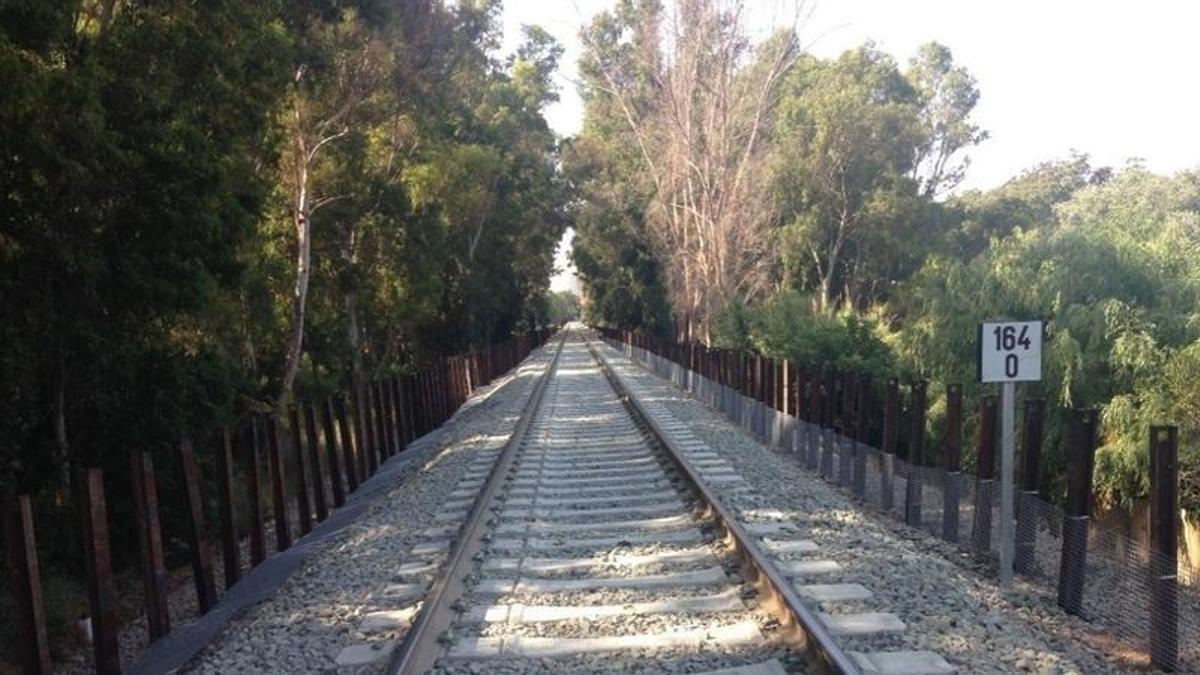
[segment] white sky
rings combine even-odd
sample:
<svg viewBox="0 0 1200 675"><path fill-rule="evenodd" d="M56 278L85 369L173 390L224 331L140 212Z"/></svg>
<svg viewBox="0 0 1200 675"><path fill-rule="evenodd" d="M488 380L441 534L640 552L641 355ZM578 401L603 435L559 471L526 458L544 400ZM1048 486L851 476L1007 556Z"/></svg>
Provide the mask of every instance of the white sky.
<svg viewBox="0 0 1200 675"><path fill-rule="evenodd" d="M801 33L809 51L828 58L870 39L904 65L920 43L936 40L950 47L957 61L977 78L982 96L973 116L992 138L970 152L973 162L963 187L988 189L1038 162L1065 157L1072 149L1090 154L1094 165L1122 166L1129 157L1142 158L1150 170L1166 173L1200 167L1200 134L1196 130L1200 101L1200 42L1195 35L1200 23L1200 3L1195 0L988 0L826 0L810 4ZM567 47L558 79L561 101L547 110L548 122L562 136L578 132L583 110L573 83L579 52L578 29L596 12L612 5L610 0L507 0L504 15L506 49L518 44L521 24L540 24ZM568 269L553 279L555 290L574 284ZM746 0L753 9L776 4L768 0ZM559 268L568 266L561 246Z"/></svg>

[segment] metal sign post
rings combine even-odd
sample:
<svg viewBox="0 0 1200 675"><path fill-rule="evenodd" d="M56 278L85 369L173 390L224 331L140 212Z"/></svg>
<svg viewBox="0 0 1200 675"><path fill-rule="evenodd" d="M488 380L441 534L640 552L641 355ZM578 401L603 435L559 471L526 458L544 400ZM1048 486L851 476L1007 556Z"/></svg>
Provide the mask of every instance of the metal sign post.
<svg viewBox="0 0 1200 675"><path fill-rule="evenodd" d="M1015 381L1006 381L1001 383L1001 523L999 547L1000 561L999 577L1001 586L1007 588L1012 585L1015 553L1014 490L1015 443L1014 438Z"/></svg>
<svg viewBox="0 0 1200 675"><path fill-rule="evenodd" d="M1001 501L1001 523L999 543L1000 565L999 574L1001 586L1007 588L1011 586L1013 578L1015 537L1014 504L1015 443L1014 438L1016 381L1041 381L1042 321L1019 322L985 322L980 324L978 336L978 365L980 381L1001 383L1001 469L1000 473Z"/></svg>

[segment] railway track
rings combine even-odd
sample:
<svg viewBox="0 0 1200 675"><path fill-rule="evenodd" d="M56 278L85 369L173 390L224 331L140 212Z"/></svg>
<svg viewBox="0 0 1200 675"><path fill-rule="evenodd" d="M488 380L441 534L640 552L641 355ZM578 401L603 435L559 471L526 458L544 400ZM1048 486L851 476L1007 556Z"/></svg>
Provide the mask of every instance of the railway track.
<svg viewBox="0 0 1200 675"><path fill-rule="evenodd" d="M452 536L454 542L441 562L401 567L400 585L429 591L388 667L392 673L672 672L770 673L822 671L845 672L954 673L938 655L926 653L868 654L846 652L835 637L904 627L887 613L818 614L812 607L868 600L871 591L851 583L820 583L820 577L839 571L836 563L821 560L816 546L793 528L783 514L743 506L758 500L730 466L649 401L632 396L581 332L571 332L562 340L559 353L534 391L511 439L495 456L484 457L446 504L445 528L430 535Z"/></svg>

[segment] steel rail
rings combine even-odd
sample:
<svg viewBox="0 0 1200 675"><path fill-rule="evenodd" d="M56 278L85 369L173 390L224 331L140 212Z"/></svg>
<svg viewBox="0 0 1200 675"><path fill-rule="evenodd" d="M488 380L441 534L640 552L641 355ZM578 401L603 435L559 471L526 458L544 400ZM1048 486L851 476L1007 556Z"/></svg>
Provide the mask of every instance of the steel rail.
<svg viewBox="0 0 1200 675"><path fill-rule="evenodd" d="M588 347L604 373L627 407L656 443L667 450L667 454L695 493L701 498L706 510L725 531L725 541L741 559L741 571L767 601L760 604L777 618L791 640L803 648L813 648L830 671L840 674L858 675L862 672L857 663L837 643L816 614L805 604L793 587L736 517L686 460L680 447L647 411L642 403L610 365L606 357L595 348L589 339Z"/></svg>
<svg viewBox="0 0 1200 675"><path fill-rule="evenodd" d="M458 533L454 545L410 629L389 660L387 671L391 675L423 673L431 670L443 648L438 639L451 625L456 614L454 606L466 590L466 578L471 571L475 555L480 551L490 511L540 404L548 384L556 370L568 332L565 328L560 335L554 356L541 375L529 397L514 428Z"/></svg>

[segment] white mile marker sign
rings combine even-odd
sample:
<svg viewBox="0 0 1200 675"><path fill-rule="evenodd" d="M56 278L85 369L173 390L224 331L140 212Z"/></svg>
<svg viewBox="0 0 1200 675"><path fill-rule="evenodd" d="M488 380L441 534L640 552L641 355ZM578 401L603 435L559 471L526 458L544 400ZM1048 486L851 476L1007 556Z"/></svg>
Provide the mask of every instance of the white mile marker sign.
<svg viewBox="0 0 1200 675"><path fill-rule="evenodd" d="M980 379L983 383L1004 382L1040 381L1043 329L1043 321L1018 321L1014 322L985 322L980 325L978 358Z"/></svg>
<svg viewBox="0 0 1200 675"><path fill-rule="evenodd" d="M1013 507L1015 458L1014 431L1015 382L1041 381L1044 325L1043 321L999 321L980 323L978 335L978 370L981 383L1001 383L1001 529L999 546L1000 558L1000 581L1003 588L1012 585L1015 538L1015 528Z"/></svg>

